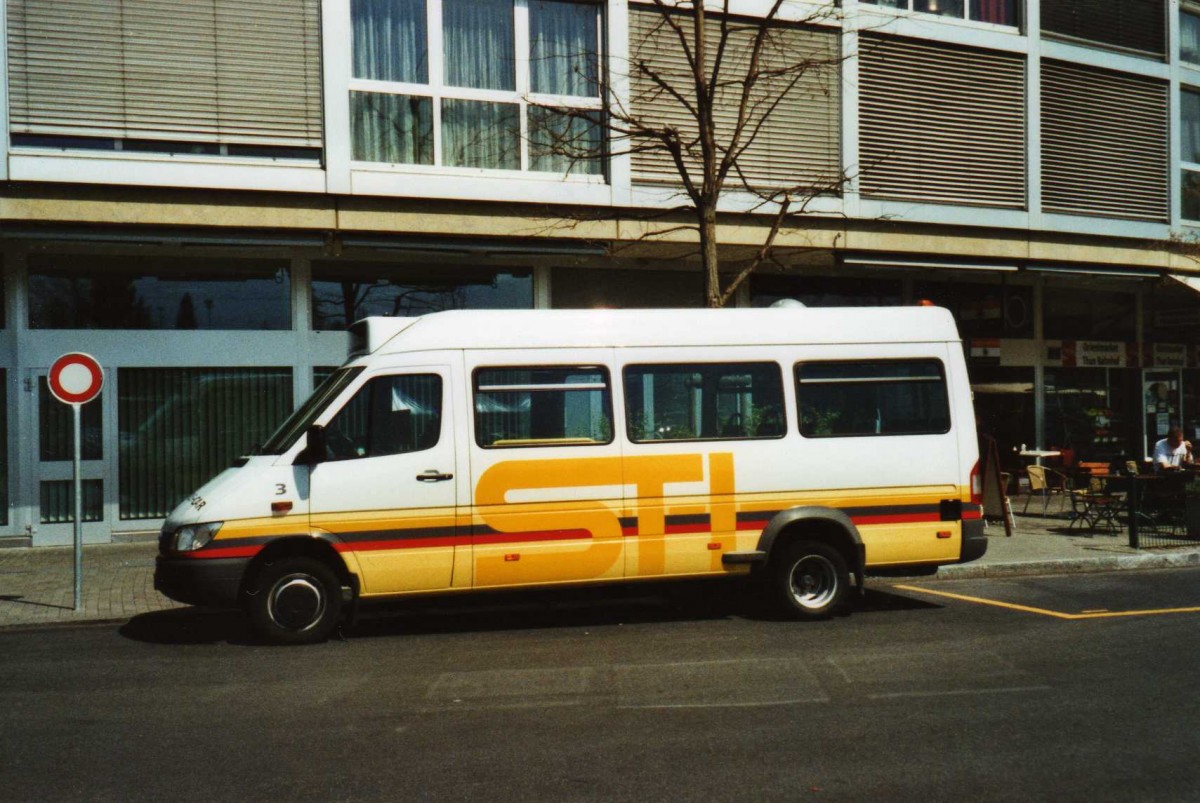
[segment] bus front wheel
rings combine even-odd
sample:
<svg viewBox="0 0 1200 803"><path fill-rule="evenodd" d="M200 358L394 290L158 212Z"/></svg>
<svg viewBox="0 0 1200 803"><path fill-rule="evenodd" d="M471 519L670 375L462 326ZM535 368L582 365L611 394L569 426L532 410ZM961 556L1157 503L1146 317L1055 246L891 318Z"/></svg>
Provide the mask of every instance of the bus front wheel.
<svg viewBox="0 0 1200 803"><path fill-rule="evenodd" d="M827 619L845 596L849 583L849 575L845 560L838 550L827 544L816 541L800 541L788 546L775 566L772 580L776 597L783 611L793 619Z"/></svg>
<svg viewBox="0 0 1200 803"><path fill-rule="evenodd" d="M334 571L324 563L312 557L294 556L282 558L263 567L246 599L246 610L255 633L265 641L282 644L307 644L325 640L337 625L341 612L341 595L340 584Z"/></svg>

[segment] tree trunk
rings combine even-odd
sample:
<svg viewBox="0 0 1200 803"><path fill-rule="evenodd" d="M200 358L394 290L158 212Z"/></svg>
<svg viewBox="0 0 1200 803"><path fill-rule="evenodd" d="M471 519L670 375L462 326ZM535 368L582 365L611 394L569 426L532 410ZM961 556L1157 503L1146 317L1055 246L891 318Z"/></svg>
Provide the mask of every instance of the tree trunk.
<svg viewBox="0 0 1200 803"><path fill-rule="evenodd" d="M705 279L705 306L718 308L723 306L717 247L717 218L715 201L704 205L697 209L699 222L701 261Z"/></svg>

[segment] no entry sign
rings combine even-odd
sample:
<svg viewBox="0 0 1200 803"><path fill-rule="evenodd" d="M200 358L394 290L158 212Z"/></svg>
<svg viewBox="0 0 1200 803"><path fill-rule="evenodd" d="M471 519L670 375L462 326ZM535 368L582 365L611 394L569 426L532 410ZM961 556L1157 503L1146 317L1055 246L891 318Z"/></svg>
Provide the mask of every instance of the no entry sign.
<svg viewBox="0 0 1200 803"><path fill-rule="evenodd" d="M48 385L53 395L60 401L67 404L84 404L93 400L99 395L103 385L103 371L95 358L85 353L73 352L59 357L50 368L48 375Z"/></svg>

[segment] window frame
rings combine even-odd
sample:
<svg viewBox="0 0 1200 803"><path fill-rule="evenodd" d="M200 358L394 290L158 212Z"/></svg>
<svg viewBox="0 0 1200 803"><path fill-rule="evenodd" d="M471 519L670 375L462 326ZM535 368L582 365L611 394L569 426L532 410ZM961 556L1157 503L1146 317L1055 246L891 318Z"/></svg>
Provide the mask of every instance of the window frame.
<svg viewBox="0 0 1200 803"><path fill-rule="evenodd" d="M787 406L783 366L776 360L732 361L697 361L641 363L630 363L622 366L621 370L624 406L626 439L633 445L677 443L781 440L788 435ZM630 409L631 397L629 390L631 383L628 371L632 369L665 368L696 369L740 366L749 368L760 367L774 367L778 381L780 428L778 434L755 436L728 436L649 439L636 439L632 428L634 412Z"/></svg>
<svg viewBox="0 0 1200 803"><path fill-rule="evenodd" d="M942 358L934 356L916 357L893 357L858 359L823 359L799 360L793 366L793 374L797 425L800 436L807 440L819 440L892 437L918 437L946 435L954 430L954 420L946 362ZM804 413L801 371L803 367L813 365L846 365L913 364L932 363L937 364L946 413L946 425L945 429L908 432L860 432L843 434L835 433L822 435L804 433ZM922 381L933 381L917 377L893 377L893 378L818 380L808 380L812 384L862 384L883 382L892 383Z"/></svg>
<svg viewBox="0 0 1200 803"><path fill-rule="evenodd" d="M606 446L615 442L614 388L611 371L607 365L597 363L579 364L535 364L481 365L472 370L470 406L475 445L479 448L488 450ZM562 391L598 389L602 391L603 411L608 420L609 436L607 440L565 438L557 439L531 439L527 442L494 441L488 444L483 443L481 439L480 413L477 407L477 398L481 391L480 374L490 371L525 371L534 372L539 370L572 371L596 371L603 375L603 383L557 383L542 385L527 383L515 385L483 385L492 392L534 392L552 390Z"/></svg>
<svg viewBox="0 0 1200 803"><path fill-rule="evenodd" d="M578 0L578 4L594 7L596 15L597 88L595 96L581 96L534 93L531 89L530 0L513 0L515 86L513 90L481 89L453 86L446 82L442 0L426 0L426 84L360 78L354 75L352 55L347 93L375 93L428 99L432 108L432 163L377 162L351 158L351 170L401 168L407 172L511 178L516 175L586 184L607 184L607 145L602 120L600 127L601 142L597 173L535 171L531 167L533 160L529 127L530 109L536 107L554 107L603 115L604 109L601 86L605 72L606 4L601 0ZM514 169L446 165L442 104L444 100L476 101L518 106L519 126L519 166ZM351 16L347 46L352 52L354 20ZM346 134L353 148L353 122L350 118Z"/></svg>

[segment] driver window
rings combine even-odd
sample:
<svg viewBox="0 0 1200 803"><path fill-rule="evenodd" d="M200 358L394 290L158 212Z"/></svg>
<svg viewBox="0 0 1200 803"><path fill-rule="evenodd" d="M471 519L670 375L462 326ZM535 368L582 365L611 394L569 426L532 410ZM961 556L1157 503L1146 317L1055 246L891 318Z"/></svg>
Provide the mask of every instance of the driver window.
<svg viewBox="0 0 1200 803"><path fill-rule="evenodd" d="M374 378L362 387L326 426L327 459L331 461L392 455L426 450L436 445L440 435L442 395L442 378L435 374L416 374Z"/></svg>

